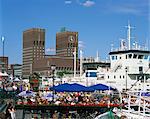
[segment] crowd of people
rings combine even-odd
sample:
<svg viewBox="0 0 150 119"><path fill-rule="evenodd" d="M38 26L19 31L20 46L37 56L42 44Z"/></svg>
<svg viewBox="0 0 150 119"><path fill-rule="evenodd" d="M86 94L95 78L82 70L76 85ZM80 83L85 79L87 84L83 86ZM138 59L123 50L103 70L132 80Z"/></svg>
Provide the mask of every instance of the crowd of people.
<svg viewBox="0 0 150 119"><path fill-rule="evenodd" d="M33 104L37 105L37 104L41 105L41 104L45 105L49 104L62 105L79 105L77 104L83 105L87 105L106 104L110 103L111 104L120 104L119 99L117 96L108 95L107 93L101 93L97 92L93 93L89 92L71 92L73 93L67 92L58 92L54 94L50 91L45 92L41 91L39 91L35 96L23 97L19 97L17 103L18 104L29 104L29 105Z"/></svg>

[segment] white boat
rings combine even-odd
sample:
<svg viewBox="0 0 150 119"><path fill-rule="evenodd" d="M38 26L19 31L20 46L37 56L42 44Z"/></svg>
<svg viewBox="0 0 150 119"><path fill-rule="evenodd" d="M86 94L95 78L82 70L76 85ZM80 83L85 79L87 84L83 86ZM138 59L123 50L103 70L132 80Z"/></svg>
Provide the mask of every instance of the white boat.
<svg viewBox="0 0 150 119"><path fill-rule="evenodd" d="M130 37L132 27L128 23L127 29L128 27L127 38L128 43L126 44L125 40L121 40L120 46L121 47L117 49L111 48L111 50L109 54L110 58L110 68L106 68L100 67L99 66L97 70L90 71L86 71L81 77L74 77L64 78L65 82L77 82L84 85L89 86L91 85L100 83L108 85L113 87L117 87L118 90L122 92L123 91L131 90L138 91L143 87L143 77L144 75L146 79L145 82L145 87L146 91L150 91L150 51L146 48L141 47L137 42L131 42L131 35ZM92 77L87 75L88 74L90 74L90 72L94 72L97 73L97 76ZM133 45L130 44L133 43Z"/></svg>

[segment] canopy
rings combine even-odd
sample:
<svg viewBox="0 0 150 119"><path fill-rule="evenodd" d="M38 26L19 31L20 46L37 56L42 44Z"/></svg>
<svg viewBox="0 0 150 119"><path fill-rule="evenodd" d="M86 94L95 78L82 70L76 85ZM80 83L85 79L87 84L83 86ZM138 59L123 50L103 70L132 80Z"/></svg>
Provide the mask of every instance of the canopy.
<svg viewBox="0 0 150 119"><path fill-rule="evenodd" d="M54 90L58 92L68 92L68 91L70 88L70 84L66 83L56 86L50 88L50 90Z"/></svg>
<svg viewBox="0 0 150 119"><path fill-rule="evenodd" d="M150 92L145 92L141 93L141 96L145 96L150 97ZM139 93L139 95L140 95L140 94Z"/></svg>
<svg viewBox="0 0 150 119"><path fill-rule="evenodd" d="M15 78L14 80L15 82L19 82L21 80L19 78Z"/></svg>
<svg viewBox="0 0 150 119"><path fill-rule="evenodd" d="M71 88L70 87L70 92L82 92L80 91L84 92L87 92L94 91L92 88L88 87L86 87L82 85L75 83L74 84L70 84Z"/></svg>
<svg viewBox="0 0 150 119"><path fill-rule="evenodd" d="M17 95L17 96L26 97L30 97L35 96L35 92L29 91L22 91L22 92Z"/></svg>
<svg viewBox="0 0 150 119"><path fill-rule="evenodd" d="M101 91L108 90L115 90L111 87L103 84L98 84L88 87L91 88L94 90L103 90Z"/></svg>
<svg viewBox="0 0 150 119"><path fill-rule="evenodd" d="M72 84L65 83L57 86L55 86L49 89L54 90L58 92L84 92L93 91L93 89L86 87L82 85L76 83Z"/></svg>
<svg viewBox="0 0 150 119"><path fill-rule="evenodd" d="M49 93L49 94L41 98L44 98L42 99L52 100L53 96L54 96L54 99L57 99L59 97L56 95L52 95L54 94Z"/></svg>
<svg viewBox="0 0 150 119"><path fill-rule="evenodd" d="M3 72L0 72L0 76L6 76L7 78L8 74L6 72L2 73Z"/></svg>

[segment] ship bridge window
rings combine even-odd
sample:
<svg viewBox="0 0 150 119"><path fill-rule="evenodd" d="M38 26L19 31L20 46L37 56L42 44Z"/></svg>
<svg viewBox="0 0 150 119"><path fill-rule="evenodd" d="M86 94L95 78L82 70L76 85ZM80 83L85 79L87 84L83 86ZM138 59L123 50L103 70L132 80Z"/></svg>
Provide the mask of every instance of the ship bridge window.
<svg viewBox="0 0 150 119"><path fill-rule="evenodd" d="M112 56L112 60L117 60L117 56Z"/></svg>
<svg viewBox="0 0 150 119"><path fill-rule="evenodd" d="M146 61L148 59L148 55L145 55L144 58Z"/></svg>
<svg viewBox="0 0 150 119"><path fill-rule="evenodd" d="M132 54L130 54L128 56L130 60L132 58Z"/></svg>
<svg viewBox="0 0 150 119"><path fill-rule="evenodd" d="M112 56L112 60L115 60L115 56Z"/></svg>
<svg viewBox="0 0 150 119"><path fill-rule="evenodd" d="M135 60L137 58L137 54L134 54L133 57Z"/></svg>
<svg viewBox="0 0 150 119"><path fill-rule="evenodd" d="M138 58L139 59L143 59L143 55L139 55Z"/></svg>

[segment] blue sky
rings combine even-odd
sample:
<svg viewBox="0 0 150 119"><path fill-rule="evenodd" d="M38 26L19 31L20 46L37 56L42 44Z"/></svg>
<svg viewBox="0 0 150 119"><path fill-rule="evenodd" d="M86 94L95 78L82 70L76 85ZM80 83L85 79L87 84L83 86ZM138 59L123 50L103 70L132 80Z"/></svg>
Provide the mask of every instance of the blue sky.
<svg viewBox="0 0 150 119"><path fill-rule="evenodd" d="M85 57L90 56L96 56L96 52L98 49L101 59L106 59L111 48L111 44L114 44L114 47L118 47L119 45L120 38L126 38L126 28L123 26L126 26L129 20L131 24L136 28L132 30L132 35L134 38L132 42L135 40L139 42L143 45L148 41L150 41L150 23L149 25L150 19L149 17L150 15L149 9L150 5L150 0L0 0L0 36L5 36L5 55L9 57L9 63L22 63L22 32L27 29L35 27L38 27L46 29L46 48L54 48L55 44L56 32L60 31L61 27L65 27L69 30L74 31L79 31L79 41L82 41L84 54ZM2 43L0 43L0 55L2 55ZM49 54L50 52L46 53Z"/></svg>

